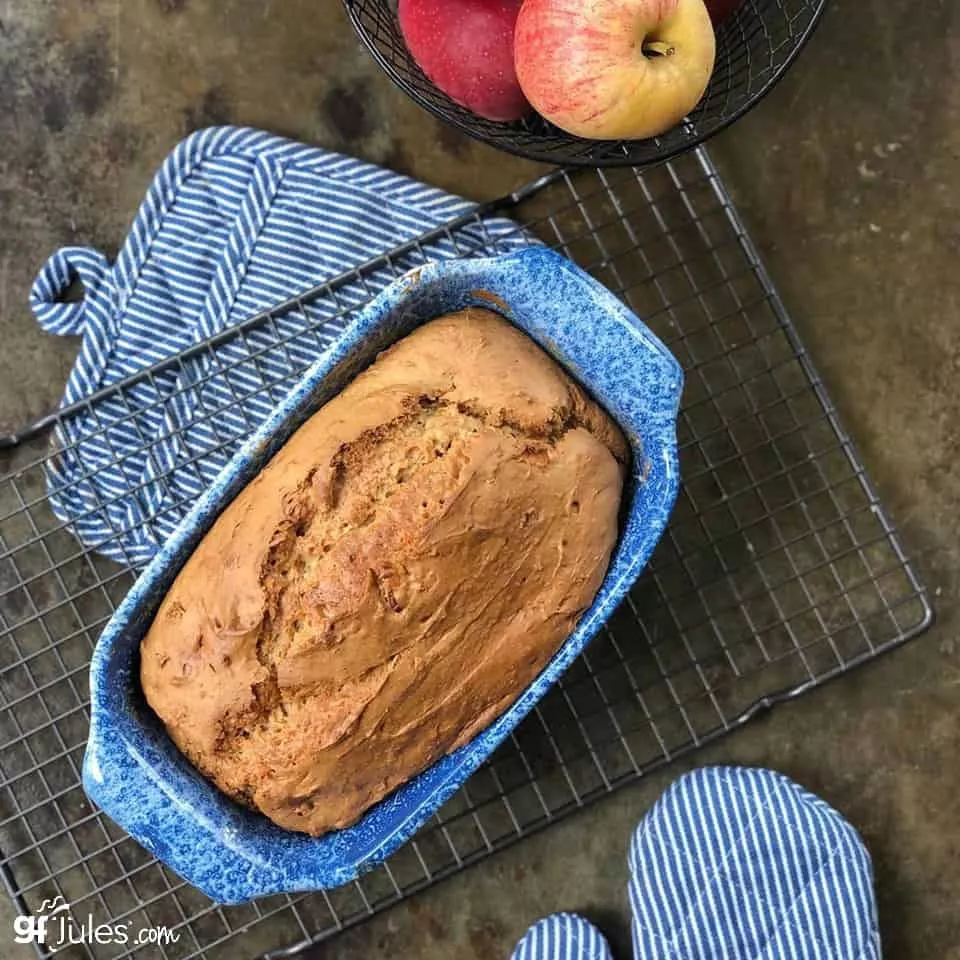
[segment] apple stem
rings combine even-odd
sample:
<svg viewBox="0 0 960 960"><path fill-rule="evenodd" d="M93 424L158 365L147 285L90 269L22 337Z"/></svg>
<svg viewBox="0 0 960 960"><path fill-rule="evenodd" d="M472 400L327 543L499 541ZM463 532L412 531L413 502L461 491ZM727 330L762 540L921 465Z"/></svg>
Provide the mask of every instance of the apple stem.
<svg viewBox="0 0 960 960"><path fill-rule="evenodd" d="M643 44L642 51L645 55L668 56L672 56L675 52L675 46L658 41L654 41Z"/></svg>

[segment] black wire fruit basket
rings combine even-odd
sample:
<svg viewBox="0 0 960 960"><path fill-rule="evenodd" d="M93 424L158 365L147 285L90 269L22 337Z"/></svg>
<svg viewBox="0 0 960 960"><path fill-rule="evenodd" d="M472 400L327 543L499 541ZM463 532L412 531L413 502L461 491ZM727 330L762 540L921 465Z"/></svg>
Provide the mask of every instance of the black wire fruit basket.
<svg viewBox="0 0 960 960"><path fill-rule="evenodd" d="M396 14L396 0L343 0L352 24L377 62L394 82L418 104L451 125L477 139L505 151L547 163L595 166L645 166L676 156L720 132L755 106L786 72L809 39L826 6L826 0L743 0L734 14L717 26L717 53L714 71L705 95L693 112L681 123L659 137L628 141L585 140L566 133L535 114L513 123L497 123L478 116L451 100L427 78L406 48Z"/></svg>

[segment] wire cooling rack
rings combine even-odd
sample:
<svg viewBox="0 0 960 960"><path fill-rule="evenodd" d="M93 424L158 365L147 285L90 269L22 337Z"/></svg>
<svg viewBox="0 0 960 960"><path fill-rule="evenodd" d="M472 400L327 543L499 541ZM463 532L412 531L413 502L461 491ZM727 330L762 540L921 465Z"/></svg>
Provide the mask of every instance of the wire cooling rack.
<svg viewBox="0 0 960 960"><path fill-rule="evenodd" d="M88 920L127 928L128 943L69 945L61 955L72 957L236 958L286 955L349 926L739 725L763 708L831 678L921 632L933 619L924 591L704 149L651 170L561 170L224 335L244 342L249 363L273 351L285 351L283 319L385 267L398 272L423 258L423 244L443 236L464 256L496 253L498 242L486 234L480 215L496 209L575 260L626 300L668 344L685 368L687 383L679 425L683 486L671 524L646 573L605 629L555 690L422 833L384 866L345 888L324 894L272 897L241 907L219 908L162 866L87 802L78 780L88 724L87 664L97 635L134 579L129 570L79 547L45 502L46 431L71 415L65 410L6 442L0 453L0 826L3 877L18 914L37 914L59 895L69 904L76 930ZM136 947L134 937L161 924L176 933L177 942ZM268 381L265 364L261 389L273 395L287 384ZM137 386L130 380L108 390L112 398Z"/></svg>

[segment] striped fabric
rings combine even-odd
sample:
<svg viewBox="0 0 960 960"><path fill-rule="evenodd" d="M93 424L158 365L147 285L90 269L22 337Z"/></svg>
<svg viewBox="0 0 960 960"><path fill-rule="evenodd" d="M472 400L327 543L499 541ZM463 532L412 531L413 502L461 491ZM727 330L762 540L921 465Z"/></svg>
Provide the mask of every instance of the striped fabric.
<svg viewBox="0 0 960 960"><path fill-rule="evenodd" d="M40 271L29 298L37 320L51 333L83 335L80 353L66 387L63 404L72 404L359 265L473 209L470 203L382 168L252 130L227 127L201 131L180 144L167 159L152 184L115 264L91 249L66 248L53 255ZM261 422L285 390L291 374L306 367L343 329L348 311L365 302L397 275L429 259L508 251L529 242L508 219L492 218L396 259L308 305L196 355L82 409L58 430L59 456L51 460L47 483L51 507L85 545L135 567L143 566L246 435ZM86 295L81 303L61 302L68 285L80 278Z"/></svg>
<svg viewBox="0 0 960 960"><path fill-rule="evenodd" d="M705 768L679 779L642 820L632 839L629 862L634 960L881 960L881 951L870 858L857 833L835 810L782 775L765 769ZM582 919L563 914L544 919L531 928L515 950L512 960L584 960L610 956L602 937Z"/></svg>
<svg viewBox="0 0 960 960"><path fill-rule="evenodd" d="M633 913L634 960L878 960L881 956L870 858L855 830L832 808L785 777L768 770L733 768L705 768L683 777L668 790L639 825L631 845L629 894Z"/></svg>
<svg viewBox="0 0 960 960"><path fill-rule="evenodd" d="M603 935L590 923L577 915L562 913L544 918L530 928L514 949L510 960L612 960L610 949Z"/></svg>

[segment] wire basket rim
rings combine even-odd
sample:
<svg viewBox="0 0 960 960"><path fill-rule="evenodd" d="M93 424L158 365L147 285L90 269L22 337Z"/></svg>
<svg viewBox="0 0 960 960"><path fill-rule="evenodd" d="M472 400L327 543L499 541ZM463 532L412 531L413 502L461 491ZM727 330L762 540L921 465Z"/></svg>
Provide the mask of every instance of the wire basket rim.
<svg viewBox="0 0 960 960"><path fill-rule="evenodd" d="M560 157L533 147L524 147L507 138L500 140L487 135L473 125L461 122L420 93L382 52L362 24L358 11L362 0L341 0L351 25L370 55L391 81L415 103L442 122L495 149L531 161L556 165L611 168L629 166L652 166L674 158L706 142L732 125L761 102L781 80L807 45L823 18L830 0L817 0L810 19L783 60L759 89L728 114L719 117L700 129L687 118L672 129L683 127L687 133L686 138L675 144L658 148L652 157L645 159L634 156L628 151L622 156L594 155L592 151L586 155ZM631 143L648 144L657 139L651 138L631 141L589 140L560 132L570 143L597 144ZM425 78L432 87L439 90L429 79Z"/></svg>

